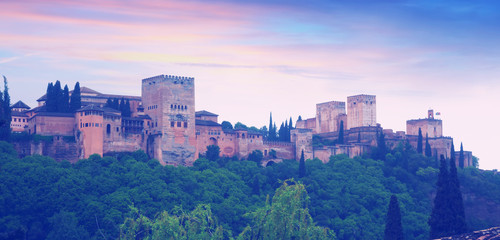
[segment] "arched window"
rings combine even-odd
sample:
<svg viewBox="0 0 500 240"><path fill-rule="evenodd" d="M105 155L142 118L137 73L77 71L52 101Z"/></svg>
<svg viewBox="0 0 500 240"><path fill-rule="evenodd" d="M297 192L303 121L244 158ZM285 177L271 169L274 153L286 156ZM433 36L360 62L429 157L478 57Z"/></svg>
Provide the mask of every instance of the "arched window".
<svg viewBox="0 0 500 240"><path fill-rule="evenodd" d="M111 127L110 124L107 124L106 131L107 134L109 135L111 131Z"/></svg>

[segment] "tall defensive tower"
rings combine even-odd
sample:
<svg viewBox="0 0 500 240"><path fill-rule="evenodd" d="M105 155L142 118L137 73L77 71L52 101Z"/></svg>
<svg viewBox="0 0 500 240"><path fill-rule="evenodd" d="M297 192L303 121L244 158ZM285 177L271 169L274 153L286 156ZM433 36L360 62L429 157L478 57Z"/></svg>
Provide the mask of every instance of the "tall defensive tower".
<svg viewBox="0 0 500 240"><path fill-rule="evenodd" d="M376 95L354 95L356 96L351 96L347 98L348 106L347 129L358 127L371 126L376 126Z"/></svg>
<svg viewBox="0 0 500 240"><path fill-rule="evenodd" d="M161 164L182 165L191 165L195 160L196 145L195 126L195 103L194 78L168 75L160 75L155 77L147 78L142 80L142 100L144 112L151 117L151 133L154 138L154 144L152 144L153 157L159 160Z"/></svg>
<svg viewBox="0 0 500 240"><path fill-rule="evenodd" d="M329 102L321 103L316 105L316 133L322 133L338 131L340 127L341 115L345 115L346 111L345 106L345 102L333 101Z"/></svg>

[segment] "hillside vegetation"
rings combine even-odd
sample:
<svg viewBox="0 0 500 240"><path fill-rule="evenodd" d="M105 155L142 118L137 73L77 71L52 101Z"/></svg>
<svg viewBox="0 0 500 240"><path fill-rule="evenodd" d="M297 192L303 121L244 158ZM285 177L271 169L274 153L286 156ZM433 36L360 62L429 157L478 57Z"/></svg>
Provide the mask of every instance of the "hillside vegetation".
<svg viewBox="0 0 500 240"><path fill-rule="evenodd" d="M352 159L342 155L333 157L325 164L318 160L306 160L306 176L299 178L299 162L290 160L264 168L251 161L232 159L198 159L193 167L162 166L142 152L124 153L114 157L102 157L94 155L73 165L68 162L57 162L50 158L42 156L31 156L20 159L9 143L0 142L0 239L24 238L31 239L117 239L140 219L149 219L152 223L174 221L204 214L214 221L205 223L223 238L257 239L256 221L268 226L280 226L276 218L258 218L260 212L272 213L272 209L279 208L287 198L273 199L274 194L297 193L297 189L283 189L287 179L295 178L288 185L305 186L305 191L301 191L297 211L305 219L312 216L311 229L325 228L315 233L335 234L337 239L381 239L384 235L385 220L390 197L393 193L398 197L401 209L403 230L406 239L428 239L429 233L428 221L438 172L436 160L416 153L411 149L402 145L386 155L384 160L374 160L367 156ZM466 213L483 211L484 204L489 204L488 212L500 217L500 175L490 171L483 171L473 168L459 169L460 182L464 194ZM500 224L500 220L493 217L483 218L477 214L466 215L469 230L481 229Z"/></svg>

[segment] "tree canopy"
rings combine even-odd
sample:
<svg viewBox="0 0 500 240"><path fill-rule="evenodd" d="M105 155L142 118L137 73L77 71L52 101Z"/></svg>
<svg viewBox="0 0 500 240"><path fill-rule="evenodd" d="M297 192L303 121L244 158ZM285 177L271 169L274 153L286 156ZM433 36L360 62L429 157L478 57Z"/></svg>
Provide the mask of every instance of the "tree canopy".
<svg viewBox="0 0 500 240"><path fill-rule="evenodd" d="M397 196L402 213L401 220L405 239L428 239L430 227L426 224L432 209L432 197L435 191L438 172L433 158L427 158L402 143L394 149L387 152L385 161L375 160L365 157L350 158L344 155L333 156L327 164L317 159L305 161L307 176L300 178L301 183L286 180L299 178L299 161L287 160L264 168L252 161L219 157L214 162L203 158L198 159L192 167L161 166L156 159L151 159L142 151L118 154L114 157L102 157L95 155L72 164L37 155L19 159L11 145L5 142L0 143L0 239L14 239L16 235L28 239L44 239L50 236L61 236L66 238L115 239L128 232L122 226L139 227L140 219L151 221L151 225L140 227L152 236L153 232L165 233L163 226L178 226L184 233L194 223L197 209L211 220L203 223L212 234L221 229L225 238L231 236L235 238L248 239L260 228L262 234L272 226L295 226L298 231L291 232L288 227L275 234L298 234L306 229L319 234L329 233L327 228L334 232L338 239L383 239L388 208L387 200L392 195ZM457 174L465 194L479 196L483 199L500 205L500 175L474 168L458 168ZM480 215L467 215L466 222L470 230L490 228L494 220ZM464 209L468 212L478 208L477 203L464 198ZM206 231L196 230L192 234L206 234ZM266 217L260 213L270 213ZM283 209L284 205L292 207Z"/></svg>

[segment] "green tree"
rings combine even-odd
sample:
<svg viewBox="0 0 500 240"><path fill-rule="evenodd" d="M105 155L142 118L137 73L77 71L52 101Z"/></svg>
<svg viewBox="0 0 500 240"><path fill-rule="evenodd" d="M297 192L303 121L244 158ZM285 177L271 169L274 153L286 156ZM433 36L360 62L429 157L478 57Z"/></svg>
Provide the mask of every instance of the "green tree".
<svg viewBox="0 0 500 240"><path fill-rule="evenodd" d="M417 142L417 153L422 154L423 154L423 138L421 128L419 128Z"/></svg>
<svg viewBox="0 0 500 240"><path fill-rule="evenodd" d="M122 110L122 116L125 117L131 117L131 110L130 103L128 99L122 99L123 104L122 107L121 112Z"/></svg>
<svg viewBox="0 0 500 240"><path fill-rule="evenodd" d="M290 127L288 126L288 122L286 119L284 122L284 141L286 142L290 142Z"/></svg>
<svg viewBox="0 0 500 240"><path fill-rule="evenodd" d="M475 156L472 156L472 164L474 168L479 168L479 158Z"/></svg>
<svg viewBox="0 0 500 240"><path fill-rule="evenodd" d="M402 240L404 239L402 226L401 221L401 214L399 205L397 197L393 194L390 199L387 216L386 219L385 231L385 235L384 239L387 240Z"/></svg>
<svg viewBox="0 0 500 240"><path fill-rule="evenodd" d="M459 166L462 170L464 168L465 164L464 160L465 162L465 160L463 148L463 144L462 142L460 146L459 159Z"/></svg>
<svg viewBox="0 0 500 240"><path fill-rule="evenodd" d="M61 112L69 112L70 108L69 103L70 105L69 93L69 89L67 85L65 85L65 86L62 93L61 110Z"/></svg>
<svg viewBox="0 0 500 240"><path fill-rule="evenodd" d="M278 133L277 140L280 141L286 141L286 133L285 133L286 131L284 125L284 123L282 122L278 131Z"/></svg>
<svg viewBox="0 0 500 240"><path fill-rule="evenodd" d="M256 174L256 177L255 175L253 179L252 190L252 194L259 195L260 195L260 183L259 179Z"/></svg>
<svg viewBox="0 0 500 240"><path fill-rule="evenodd" d="M268 137L269 131L266 126L264 126L260 128L259 131L262 135L263 139L268 139L269 135Z"/></svg>
<svg viewBox="0 0 500 240"><path fill-rule="evenodd" d="M49 219L52 229L47 236L47 239L62 240L70 240L89 239L90 237L87 231L83 227L83 226L78 223L78 220L74 213L63 211L59 211L61 212L55 214Z"/></svg>
<svg viewBox="0 0 500 240"><path fill-rule="evenodd" d="M79 82L77 82L74 87L73 91L70 98L70 111L73 112L81 108L81 93L80 86Z"/></svg>
<svg viewBox="0 0 500 240"><path fill-rule="evenodd" d="M274 141L278 139L276 139L277 137L276 126L277 125L273 124L272 117L272 112L270 113L269 128L269 132L268 136L269 140Z"/></svg>
<svg viewBox="0 0 500 240"><path fill-rule="evenodd" d="M385 135L382 130L377 133L377 146L374 152L374 159L383 160L385 160L385 155L388 153L385 141Z"/></svg>
<svg viewBox="0 0 500 240"><path fill-rule="evenodd" d="M55 103L55 112L63 112L64 104L64 100L63 91L61 87L61 84L59 80L57 80L53 88L53 96Z"/></svg>
<svg viewBox="0 0 500 240"><path fill-rule="evenodd" d="M262 151L258 150L257 150L252 151L248 156L248 161L252 161L257 163L259 166L263 158L263 155Z"/></svg>
<svg viewBox="0 0 500 240"><path fill-rule="evenodd" d="M430 238L433 239L453 235L450 227L451 215L449 204L449 175L445 158L441 154L440 166L440 170L438 176L438 180L436 185L437 189L436 194L434 200L434 204L430 218L428 222L430 229Z"/></svg>
<svg viewBox="0 0 500 240"><path fill-rule="evenodd" d="M228 121L223 121L221 124L222 129L225 130L231 130L233 129L233 125Z"/></svg>
<svg viewBox="0 0 500 240"><path fill-rule="evenodd" d="M10 140L11 130L10 124L12 120L11 114L10 101L10 97L9 93L7 80L5 76L3 76L4 80L4 88L3 95L1 91L0 92L0 103L1 107L0 112L1 116L0 117L0 140L2 140L6 141Z"/></svg>
<svg viewBox="0 0 500 240"><path fill-rule="evenodd" d="M50 82L47 87L46 95L46 99L45 103L46 109L48 112L55 112L57 108L56 105L57 103L55 97L54 90L54 86L52 82Z"/></svg>
<svg viewBox="0 0 500 240"><path fill-rule="evenodd" d="M305 161L304 152L302 149L301 154L299 165L299 178L302 178L306 176L306 170Z"/></svg>
<svg viewBox="0 0 500 240"><path fill-rule="evenodd" d="M108 98L106 102L106 106L105 104L106 107L113 108L113 102L112 98Z"/></svg>
<svg viewBox="0 0 500 240"><path fill-rule="evenodd" d="M425 156L428 157L432 157L432 150L428 140L428 134L426 134L425 149Z"/></svg>
<svg viewBox="0 0 500 240"><path fill-rule="evenodd" d="M450 161L456 162L455 154L455 150L453 141L451 142L450 155Z"/></svg>
<svg viewBox="0 0 500 240"><path fill-rule="evenodd" d="M282 185L276 191L272 199L272 204L267 200L265 206L247 215L252 218L252 225L246 227L244 231L239 235L238 239L243 240L286 239L295 239L299 240L314 239L335 239L335 234L329 229L321 227L315 225L307 207L309 199L305 187L302 183L292 180L285 180Z"/></svg>
<svg viewBox="0 0 500 240"><path fill-rule="evenodd" d="M248 130L248 126L247 126L244 124L240 122L238 122L234 125L234 129Z"/></svg>
<svg viewBox="0 0 500 240"><path fill-rule="evenodd" d="M451 214L449 221L450 226L452 235L461 234L467 232L467 228L465 218L465 214L462 195L460 188L460 184L458 178L457 170L456 166L455 161L450 161L449 181L448 185L449 187L448 191L449 191L448 207Z"/></svg>
<svg viewBox="0 0 500 240"><path fill-rule="evenodd" d="M189 213L185 213L180 209L177 210L177 214L170 214L166 211L162 212L153 220L139 213L137 209L132 208L134 218L127 218L120 228L120 239L131 240L143 239L146 240L167 239L186 240L190 239L213 240L224 239L226 231L218 223L212 213L210 205L200 204L194 210Z"/></svg>
<svg viewBox="0 0 500 240"><path fill-rule="evenodd" d="M216 162L219 157L220 153L220 149L219 146L215 145L209 145L208 147L207 145L206 157L209 161L214 162Z"/></svg>
<svg viewBox="0 0 500 240"><path fill-rule="evenodd" d="M344 123L345 122L341 121L339 130L338 141L337 140L338 144L344 144Z"/></svg>

